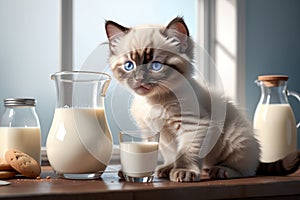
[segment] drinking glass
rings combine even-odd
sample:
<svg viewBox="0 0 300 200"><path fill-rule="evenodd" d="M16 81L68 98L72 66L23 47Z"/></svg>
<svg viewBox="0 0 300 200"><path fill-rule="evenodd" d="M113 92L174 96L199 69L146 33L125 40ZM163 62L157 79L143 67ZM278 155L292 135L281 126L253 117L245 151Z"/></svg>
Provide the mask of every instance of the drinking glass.
<svg viewBox="0 0 300 200"><path fill-rule="evenodd" d="M154 177L155 167L156 169L158 155L159 137L160 136L159 132L150 131L146 130L136 130L134 131L121 131L119 135L120 147L121 170L126 181L131 182L152 182Z"/></svg>

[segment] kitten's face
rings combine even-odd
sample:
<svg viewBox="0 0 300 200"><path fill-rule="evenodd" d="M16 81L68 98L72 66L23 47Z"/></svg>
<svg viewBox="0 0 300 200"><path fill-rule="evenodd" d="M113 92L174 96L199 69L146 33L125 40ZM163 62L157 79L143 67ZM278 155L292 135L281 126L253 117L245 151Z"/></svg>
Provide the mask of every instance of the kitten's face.
<svg viewBox="0 0 300 200"><path fill-rule="evenodd" d="M111 55L110 56L110 67L118 81L127 86L136 93L140 95L146 96L161 95L168 92L170 88L176 86L179 76L185 76L191 74L191 69L190 65L192 58L192 54L188 31L185 24L181 18L176 18L166 27L136 28L130 29L110 21L106 22L106 31L109 39Z"/></svg>

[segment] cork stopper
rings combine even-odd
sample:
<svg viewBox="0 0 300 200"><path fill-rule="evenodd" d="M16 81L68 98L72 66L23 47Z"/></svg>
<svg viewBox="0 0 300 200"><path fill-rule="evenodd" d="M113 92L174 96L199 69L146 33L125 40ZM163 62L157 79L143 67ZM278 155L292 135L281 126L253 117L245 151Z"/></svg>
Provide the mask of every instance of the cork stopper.
<svg viewBox="0 0 300 200"><path fill-rule="evenodd" d="M264 86L269 87L274 87L279 86L281 80L282 81L286 81L288 80L288 76L284 75L261 75L263 76L258 76L258 81L259 81L263 82Z"/></svg>

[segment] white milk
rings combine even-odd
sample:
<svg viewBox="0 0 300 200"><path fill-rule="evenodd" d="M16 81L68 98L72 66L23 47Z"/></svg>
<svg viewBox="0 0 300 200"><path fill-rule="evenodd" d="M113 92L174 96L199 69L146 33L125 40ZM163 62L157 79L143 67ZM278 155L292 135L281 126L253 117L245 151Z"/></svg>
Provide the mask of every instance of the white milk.
<svg viewBox="0 0 300 200"><path fill-rule="evenodd" d="M26 153L32 157L38 162L40 162L41 140L41 135L40 128L36 127L0 127L0 157L4 158L4 156L5 152L9 149L17 149L21 151Z"/></svg>
<svg viewBox="0 0 300 200"><path fill-rule="evenodd" d="M144 177L153 175L155 168L157 164L158 148L158 142L121 142L120 145L120 154L122 169L123 173L124 173L129 176L136 177Z"/></svg>
<svg viewBox="0 0 300 200"><path fill-rule="evenodd" d="M47 151L49 162L56 172L62 173L73 174L96 173L94 172L104 171L110 159L112 148L112 138L105 119L104 110L101 108L97 109L87 108L56 108L53 121L47 140Z"/></svg>
<svg viewBox="0 0 300 200"><path fill-rule="evenodd" d="M257 108L255 113L254 120L254 128L257 132L257 138L261 144L261 162L272 162L282 158L289 153L295 150L297 145L296 130L296 124L295 119L293 113L289 104L270 104L266 105L261 103Z"/></svg>

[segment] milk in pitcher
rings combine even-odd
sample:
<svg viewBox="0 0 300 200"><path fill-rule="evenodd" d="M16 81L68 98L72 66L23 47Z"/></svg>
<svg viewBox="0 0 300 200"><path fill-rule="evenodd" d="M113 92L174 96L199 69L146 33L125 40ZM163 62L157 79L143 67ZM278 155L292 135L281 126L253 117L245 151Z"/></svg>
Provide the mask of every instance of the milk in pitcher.
<svg viewBox="0 0 300 200"><path fill-rule="evenodd" d="M57 108L55 111L54 117L47 141L47 152L51 166L60 173L75 174L104 171L110 159L112 147L112 140L105 118L103 108Z"/></svg>
<svg viewBox="0 0 300 200"><path fill-rule="evenodd" d="M279 159L284 157L288 153L294 151L297 147L296 128L295 130L296 124L294 116L293 118L293 113L289 104L260 104L257 108L254 119L254 129L256 129L257 136L259 141L263 144L261 147L261 162L273 162Z"/></svg>

